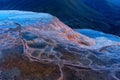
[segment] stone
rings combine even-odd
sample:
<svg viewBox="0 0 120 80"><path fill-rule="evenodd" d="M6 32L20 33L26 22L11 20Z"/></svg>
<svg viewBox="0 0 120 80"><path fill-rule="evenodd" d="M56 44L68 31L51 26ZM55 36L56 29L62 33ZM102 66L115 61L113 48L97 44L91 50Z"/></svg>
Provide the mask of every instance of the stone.
<svg viewBox="0 0 120 80"><path fill-rule="evenodd" d="M5 11L0 11L0 79L3 80L89 80L117 80L119 73L115 72L120 70L119 69L120 66L119 61L119 56L117 59L115 53L119 54L120 52L120 47L119 42L111 41L115 45L105 45L95 48L97 44L100 44L100 42L93 38L90 38L75 31L60 21L60 20L53 16L49 14L45 13L37 13L33 12L21 11L3 10ZM105 56L109 53L112 55Z"/></svg>

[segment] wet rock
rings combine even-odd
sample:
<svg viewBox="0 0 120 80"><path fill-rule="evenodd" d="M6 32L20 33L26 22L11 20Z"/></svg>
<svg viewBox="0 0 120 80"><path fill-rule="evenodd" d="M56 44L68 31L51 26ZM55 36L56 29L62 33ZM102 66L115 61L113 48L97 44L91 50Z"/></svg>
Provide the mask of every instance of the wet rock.
<svg viewBox="0 0 120 80"><path fill-rule="evenodd" d="M117 80L117 76L114 74L116 70L118 70L120 66L119 65L119 58L108 56L107 55L107 59L105 59L108 52L113 55L117 52L119 54L119 43L117 42L111 41L117 45L113 46L104 45L100 47L96 47L97 44L101 44L95 39L93 39L76 32L61 22L55 17L49 14L43 13L39 13L20 11L0 11L0 63L0 79L3 80L89 80ZM115 63L112 62L113 58Z"/></svg>

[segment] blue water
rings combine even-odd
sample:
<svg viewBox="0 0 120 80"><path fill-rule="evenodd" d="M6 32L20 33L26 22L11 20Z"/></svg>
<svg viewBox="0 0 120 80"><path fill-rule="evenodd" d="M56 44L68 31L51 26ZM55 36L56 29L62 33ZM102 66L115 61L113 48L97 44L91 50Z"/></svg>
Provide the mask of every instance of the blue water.
<svg viewBox="0 0 120 80"><path fill-rule="evenodd" d="M120 36L120 7L118 7L120 3L120 0L74 0L76 1L72 0L36 0L38 1L32 0L0 0L0 10L22 10L27 11L42 12L49 13L57 17L66 24L70 26L72 28L76 29L83 28L87 28L96 30Z"/></svg>
<svg viewBox="0 0 120 80"><path fill-rule="evenodd" d="M120 0L107 0L108 2L116 6L119 6L120 8Z"/></svg>

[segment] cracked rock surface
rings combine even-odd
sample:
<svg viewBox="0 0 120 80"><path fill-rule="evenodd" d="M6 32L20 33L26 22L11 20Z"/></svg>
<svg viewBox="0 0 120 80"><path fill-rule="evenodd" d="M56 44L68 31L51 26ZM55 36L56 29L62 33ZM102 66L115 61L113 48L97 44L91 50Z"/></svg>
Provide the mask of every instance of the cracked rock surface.
<svg viewBox="0 0 120 80"><path fill-rule="evenodd" d="M120 43L116 41L112 41L108 39L100 38L98 39L90 38L72 30L71 28L64 24L55 17L49 14L45 13L39 13L20 11L16 11L6 10L8 11L3 10L5 11L0 11L0 80L119 80L120 70L120 56L119 58L120 52Z"/></svg>

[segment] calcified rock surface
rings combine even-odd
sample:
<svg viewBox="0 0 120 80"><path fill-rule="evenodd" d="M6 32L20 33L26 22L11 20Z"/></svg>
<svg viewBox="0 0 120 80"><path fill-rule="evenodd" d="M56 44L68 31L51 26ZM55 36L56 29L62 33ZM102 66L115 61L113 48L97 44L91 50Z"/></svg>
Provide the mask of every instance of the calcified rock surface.
<svg viewBox="0 0 120 80"><path fill-rule="evenodd" d="M111 41L107 39L107 40L102 38L99 42L99 40L90 38L79 33L74 31L70 28L61 22L55 17L49 14L43 13L26 12L22 11L0 11L0 80L89 80L119 80L120 57L118 56L120 53L120 49L119 42ZM103 45L99 47L99 45L104 43L104 45ZM106 45L104 41L108 42Z"/></svg>

